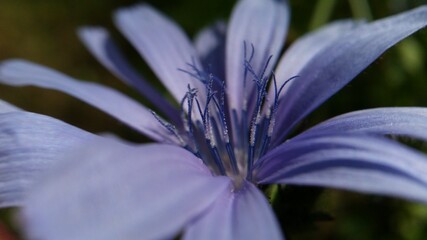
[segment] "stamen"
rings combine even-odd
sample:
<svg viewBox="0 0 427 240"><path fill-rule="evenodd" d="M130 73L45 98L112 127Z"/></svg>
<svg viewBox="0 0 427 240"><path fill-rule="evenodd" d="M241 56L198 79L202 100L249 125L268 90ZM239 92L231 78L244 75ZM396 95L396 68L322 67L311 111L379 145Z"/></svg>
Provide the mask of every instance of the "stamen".
<svg viewBox="0 0 427 240"><path fill-rule="evenodd" d="M150 111L152 114L160 124L168 130L178 141L181 146L187 149L188 149L188 145L182 138L177 131L175 126L164 120L156 113L154 111L150 110ZM190 151L192 150L190 149L189 149Z"/></svg>
<svg viewBox="0 0 427 240"><path fill-rule="evenodd" d="M187 63L187 64L191 69L194 72L189 71L184 69L178 68L178 70L187 74L194 78L199 80L200 81L204 84L206 84L207 80L207 79L203 71L200 71L196 66L195 60L193 56L192 59L192 63Z"/></svg>
<svg viewBox="0 0 427 240"><path fill-rule="evenodd" d="M266 132L266 136L265 136L261 146L261 150L259 154L259 156L263 156L265 154L269 147L275 124L276 119L275 119L280 101L280 95L285 86L291 81L299 77L300 76L294 76L285 81L280 87L278 90L277 82L276 78L274 73L273 72L272 77L274 89L274 101L273 106L271 106L269 110L269 114L267 114L266 118L268 122L268 127ZM259 166L260 162L255 166Z"/></svg>
<svg viewBox="0 0 427 240"><path fill-rule="evenodd" d="M231 167L234 174L238 174L238 167L232 144L228 132L227 120L225 112L225 82L218 79L212 74L207 74L196 68L194 64L187 64L193 69L194 73L189 72L185 70L179 69L184 72L185 72L198 79L205 84L207 97L205 108L202 107L197 98L194 98L199 112L202 119L205 138L206 141L210 147L213 157L219 169L224 165L220 158L216 158L221 155L219 149L224 149L229 158ZM214 91L214 83L218 83L220 94L220 102L217 98L218 91ZM221 139L224 144L223 148L214 141L214 135L219 140ZM216 115L211 115L209 109L212 104L213 103ZM217 123L216 118L220 124L220 127Z"/></svg>
<svg viewBox="0 0 427 240"><path fill-rule="evenodd" d="M202 118L204 118L205 126L205 139L207 143L212 154L214 160L219 170L222 175L225 175L226 172L220 155L217 148L213 132L213 128L212 123L210 117L210 113L207 106L205 110L206 115Z"/></svg>
<svg viewBox="0 0 427 240"><path fill-rule="evenodd" d="M255 54L255 49L253 44L251 42L251 52L249 58L248 58L247 54L247 50L246 41L244 41L244 56L245 62L246 62L250 63L252 60ZM244 94L245 93L247 92L245 90L246 88L247 70L248 70L245 66L244 70L243 83Z"/></svg>
<svg viewBox="0 0 427 240"><path fill-rule="evenodd" d="M238 143L237 147L241 150L240 153L240 158L245 159L247 158L248 154L244 149L248 149L249 135L248 120L247 122L248 116L248 100L247 81L248 69L244 63L243 82L243 97L241 111L239 120L238 115L234 110L231 111L234 125L233 130L233 136L234 142ZM245 62L250 64L255 54L255 49L253 43L251 46L250 56L248 56L248 49L246 41L243 42L244 58ZM242 159L241 163L245 162Z"/></svg>
<svg viewBox="0 0 427 240"><path fill-rule="evenodd" d="M222 134L228 156L230 160L231 168L232 166L233 173L237 175L239 172L232 144L230 143L230 139L229 137L227 124L225 112L225 104L224 100L221 100L221 106L216 99L214 97L213 101L218 111L220 121L222 129L223 129Z"/></svg>
<svg viewBox="0 0 427 240"><path fill-rule="evenodd" d="M245 67L252 76L257 88L257 98L255 108L252 117L250 133L250 142L248 151L248 162L247 166L248 174L247 176L250 181L252 177L252 168L254 160L255 150L256 141L258 137L258 130L262 121L261 112L262 107L265 99L267 86L269 82L269 77L264 75L269 63L273 56L270 56L267 60L262 70L261 71L260 75L257 75L252 67L249 62L245 61Z"/></svg>
<svg viewBox="0 0 427 240"><path fill-rule="evenodd" d="M197 157L202 158L200 153L199 146L197 141L195 141L195 136L193 126L192 113L194 98L196 97L197 93L197 89L193 88L191 88L189 84L187 87L188 89L187 93L181 102L181 109L183 117L184 126L185 126L188 137L189 140L192 141L194 150L192 151ZM188 106L187 118L185 118L185 113L183 105L184 105L185 100L187 100L187 108Z"/></svg>
<svg viewBox="0 0 427 240"><path fill-rule="evenodd" d="M188 90L181 102L182 119L184 124L184 129L179 131L172 125L160 118L157 114L153 113L156 118L178 141L184 147L201 159L215 174L228 175L236 181L245 179L252 181L253 168L261 164L259 160L268 150L275 125L275 118L277 114L281 93L287 83L297 77L290 78L279 87L273 72L267 72L273 56L268 57L261 69L254 69L251 64L255 54L255 49L252 43L249 48L244 41L243 86L243 96L241 109L237 113L236 109L229 109L226 100L226 83L212 74L199 69L193 60L191 64L187 64L190 70L178 69L201 82L204 86L203 99L199 99L197 89L187 86ZM274 101L267 109L267 90L272 80L274 89ZM254 85L249 86L247 81L252 81ZM252 100L252 93L257 98Z"/></svg>

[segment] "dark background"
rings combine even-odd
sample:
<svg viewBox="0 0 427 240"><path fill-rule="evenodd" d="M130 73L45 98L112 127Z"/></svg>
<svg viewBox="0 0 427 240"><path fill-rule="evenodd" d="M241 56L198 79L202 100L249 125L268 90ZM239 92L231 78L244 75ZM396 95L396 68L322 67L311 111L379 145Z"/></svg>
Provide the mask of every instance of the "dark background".
<svg viewBox="0 0 427 240"><path fill-rule="evenodd" d="M83 25L101 25L109 28L121 47L132 61L153 83L158 85L154 76L115 28L111 19L113 9L139 2L131 0L88 0L84 1L70 0L0 0L0 60L12 58L24 58L59 70L79 79L98 82L112 87L132 96L146 104L135 92L123 84L97 63L78 40L75 33L76 28ZM427 206L395 199L328 189L295 187L286 187L279 192L275 207L288 239L427 239ZM323 105L304 122L302 126L309 126L338 114L359 109L386 106L427 106L427 100L427 55L427 30L423 30L394 47L381 57L340 92ZM127 128L105 114L69 96L53 91L28 87L24 88L14 88L0 85L0 98L8 101L27 110L52 116L92 132L111 132L133 141L143 142L148 141ZM328 0L306 1L290 0L292 19L286 45L288 45L303 34L335 19L354 18L377 19L413 8L427 2L423 0ZM177 21L191 37L200 29L220 18L227 20L235 1L219 0L153 0L148 2ZM15 209L0 210L1 222L16 235L20 232L14 216ZM7 239L6 235L2 236L0 224L0 240Z"/></svg>

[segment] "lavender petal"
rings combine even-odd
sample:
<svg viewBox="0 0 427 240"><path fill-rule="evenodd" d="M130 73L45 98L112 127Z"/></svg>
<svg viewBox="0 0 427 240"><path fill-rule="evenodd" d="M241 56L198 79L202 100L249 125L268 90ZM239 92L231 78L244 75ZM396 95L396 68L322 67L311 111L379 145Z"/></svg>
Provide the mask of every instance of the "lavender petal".
<svg viewBox="0 0 427 240"><path fill-rule="evenodd" d="M238 3L233 11L229 24L226 42L226 68L227 90L229 100L230 108L236 110L239 116L244 104L244 97L243 92L252 93L254 85L251 79L244 80L244 69L245 55L244 42L246 45L247 59L251 54L251 45L253 45L255 53L253 60L251 64L254 70L258 73L262 70L269 56L273 56L267 69L266 73L269 73L273 66L274 66L284 42L288 27L289 19L289 11L287 1L279 0L267 0L263 1L255 0L243 0ZM244 89L245 81L247 86Z"/></svg>
<svg viewBox="0 0 427 240"><path fill-rule="evenodd" d="M24 200L25 193L31 188L34 181L43 173L54 165L61 161L61 155L63 151L72 149L76 146L98 137L53 118L47 116L21 111L14 111L12 112L0 113L0 207L20 206Z"/></svg>
<svg viewBox="0 0 427 240"><path fill-rule="evenodd" d="M101 27L90 27L86 26L79 29L78 32L79 37L84 44L97 60L113 73L120 79L137 90L157 107L159 111L169 118L175 125L180 125L180 118L179 113L176 108L166 101L166 98L148 83L128 62L124 57L106 29Z"/></svg>
<svg viewBox="0 0 427 240"><path fill-rule="evenodd" d="M275 136L274 146L278 144L300 120L306 116L327 99L349 82L359 73L383 53L387 49L408 36L421 29L427 25L427 6L423 6L413 10L376 21L359 27L353 31L345 34L319 53L299 72L300 76L289 88L286 94L282 97L281 101L287 104L278 105L280 114L277 117L278 128L276 132L280 133Z"/></svg>
<svg viewBox="0 0 427 240"><path fill-rule="evenodd" d="M223 195L218 199L210 210L197 219L187 227L184 237L185 240L195 240L197 239L212 240L220 239L225 240L242 239L249 240L266 239L277 240L283 239L277 221L267 200L263 194L251 183L245 182L242 188L235 192L229 192ZM218 229L218 223L221 223L221 227Z"/></svg>
<svg viewBox="0 0 427 240"><path fill-rule="evenodd" d="M341 20L329 24L313 32L307 34L298 39L289 47L281 58L275 70L275 74L278 86L282 85L289 79L299 75L301 70L318 54L323 50L331 45L336 40L343 36L345 34L363 25L364 22L349 20ZM270 85L269 98L274 99L274 87ZM282 96L286 91L286 89L296 81L299 81L298 78L286 84Z"/></svg>
<svg viewBox="0 0 427 240"><path fill-rule="evenodd" d="M401 135L415 138L427 141L427 108L417 107L392 107L388 108L380 108L363 110L352 112L335 117L317 125L297 136L296 138L313 137L311 136L328 133L364 133L386 135Z"/></svg>
<svg viewBox="0 0 427 240"><path fill-rule="evenodd" d="M361 192L397 197L420 202L427 203L427 157L419 152L388 139L362 135L325 135L306 139L291 141L278 147L265 156L264 163L260 168L257 174L260 183L274 183L330 187Z"/></svg>
<svg viewBox="0 0 427 240"><path fill-rule="evenodd" d="M158 77L179 103L188 91L187 87L190 83L191 88L197 88L202 94L205 89L203 84L198 80L183 72L178 69L183 69L187 71L192 71L188 64L192 64L199 69L203 69L200 63L195 50L190 41L179 26L178 26L171 20L146 4L142 4L131 7L119 9L114 16L115 23L119 29L133 45Z"/></svg>
<svg viewBox="0 0 427 240"><path fill-rule="evenodd" d="M0 113L12 112L16 111L20 111L22 110L17 107L5 101L0 99Z"/></svg>
<svg viewBox="0 0 427 240"><path fill-rule="evenodd" d="M135 101L120 93L114 90L104 86L89 82L78 81L64 74L43 66L23 60L8 60L0 64L0 83L16 86L27 86L31 85L61 91L80 99L93 106L105 112L140 132L158 141L164 141L169 138L167 130L159 123L149 110Z"/></svg>
<svg viewBox="0 0 427 240"><path fill-rule="evenodd" d="M209 73L213 73L215 77L219 78L221 80L225 80L225 65L224 61L225 57L225 44L227 25L224 21L219 21L203 29L197 34L194 40L194 45L204 67Z"/></svg>
<svg viewBox="0 0 427 240"><path fill-rule="evenodd" d="M36 185L28 196L23 212L27 227L29 236L34 238L71 240L76 239L106 240L121 239L152 239L164 239L171 238L179 232L186 224L204 211L214 203L215 199L228 191L230 183L229 177L214 177L202 162L191 153L179 147L157 144L135 146L109 140L93 142L80 149L67 157L67 163L53 170L50 175Z"/></svg>

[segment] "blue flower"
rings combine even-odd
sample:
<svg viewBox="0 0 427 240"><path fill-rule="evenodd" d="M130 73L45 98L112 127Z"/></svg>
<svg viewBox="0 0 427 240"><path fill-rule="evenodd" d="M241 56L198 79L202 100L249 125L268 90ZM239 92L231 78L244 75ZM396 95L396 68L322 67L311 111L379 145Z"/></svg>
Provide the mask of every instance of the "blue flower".
<svg viewBox="0 0 427 240"><path fill-rule="evenodd" d="M0 102L0 206L20 206L28 236L35 239L166 239L182 232L184 239L282 239L282 234L267 200L258 188L260 184L287 184L325 186L397 197L427 203L427 159L424 154L390 139L385 135L403 135L427 141L427 109L414 107L369 109L341 115L319 124L291 138L289 134L301 120L346 84L391 46L427 25L427 6L370 23L346 20L333 23L303 37L292 45L279 60L279 55L286 35L289 17L286 1L272 0L241 0L235 8L228 24L220 22L202 31L192 44L176 24L146 4L118 10L114 16L115 23L152 69L181 107L177 109L131 68L104 28L86 27L79 30L79 35L87 47L104 66L155 104L158 109L154 112L114 90L94 83L79 81L48 68L22 60L9 60L0 64L0 82L16 86L33 85L65 92L102 110L159 143L137 145L95 135L49 117L24 111L4 102Z"/></svg>

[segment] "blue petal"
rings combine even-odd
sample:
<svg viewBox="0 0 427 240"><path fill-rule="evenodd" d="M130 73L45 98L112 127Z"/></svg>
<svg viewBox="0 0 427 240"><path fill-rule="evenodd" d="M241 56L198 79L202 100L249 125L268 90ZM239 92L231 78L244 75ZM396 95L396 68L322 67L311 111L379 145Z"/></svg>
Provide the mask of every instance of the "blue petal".
<svg viewBox="0 0 427 240"><path fill-rule="evenodd" d="M3 113L17 111L22 111L19 108L5 101L0 99L0 113Z"/></svg>
<svg viewBox="0 0 427 240"><path fill-rule="evenodd" d="M368 133L386 135L402 135L421 139L427 142L427 108L415 107L396 107L394 108L381 108L356 111L341 115L319 124L297 136L299 138L309 137L320 134L331 133L339 134L342 133Z"/></svg>
<svg viewBox="0 0 427 240"><path fill-rule="evenodd" d="M96 136L47 116L21 111L13 111L15 112L0 113L0 207L5 207L22 205L23 197L27 190L31 188L33 182L42 173L61 160L60 156L63 151L72 149L76 145L85 143Z"/></svg>
<svg viewBox="0 0 427 240"><path fill-rule="evenodd" d="M194 42L195 48L205 68L210 73L212 73L221 80L225 80L225 65L224 61L225 57L225 43L227 24L221 21L219 21L203 29L196 35Z"/></svg>
<svg viewBox="0 0 427 240"><path fill-rule="evenodd" d="M269 56L274 55L267 70L267 74L275 64L285 40L285 36L287 32L289 20L289 15L287 1L279 0L241 0L234 9L231 17L227 33L226 46L226 70L227 92L231 109L235 109L239 115L244 104L245 97L249 100L254 99L249 96L244 96L244 92L250 94L254 86L253 81L247 78L247 89L244 90L244 66L245 56L244 42L246 42L248 59L251 51L251 45L254 45L255 55L251 64L256 73L261 72Z"/></svg>
<svg viewBox="0 0 427 240"><path fill-rule="evenodd" d="M98 61L117 76L117 77L136 89L149 100L164 114L174 123L179 125L180 121L180 117L178 111L170 103L166 101L166 98L162 95L145 80L141 75L136 72L126 60L114 42L106 29L99 27L83 27L78 30L78 34L81 40L92 54L96 57Z"/></svg>
<svg viewBox="0 0 427 240"><path fill-rule="evenodd" d="M324 135L311 138L291 141L281 145L265 156L264 163L260 168L257 174L260 183L275 183L322 186L397 197L427 203L427 157L403 145L387 139L363 135L346 136L340 135Z"/></svg>
<svg viewBox="0 0 427 240"><path fill-rule="evenodd" d="M363 22L359 22L350 20L341 20L329 24L313 32L307 34L298 39L289 47L281 58L276 68L275 73L278 87L284 84L289 79L299 75L300 71L318 54L323 50L328 47L336 40L343 36L345 34L363 25ZM268 98L273 99L274 95L274 89L271 85ZM287 88L299 79L296 79L288 83L285 87L283 92L285 93Z"/></svg>
<svg viewBox="0 0 427 240"><path fill-rule="evenodd" d="M226 177L214 177L202 162L191 153L179 147L158 144L133 146L123 144L116 141L99 141L88 144L83 148L68 157L69 162L53 170L50 175L33 187L23 210L24 218L28 227L28 234L35 239L61 239L65 240L86 239L90 240L143 239L162 239L171 238L176 234L190 221L210 207L218 197L230 191L230 179Z"/></svg>
<svg viewBox="0 0 427 240"><path fill-rule="evenodd" d="M78 81L57 71L23 60L8 60L0 64L0 82L14 86L23 86L32 85L60 91L67 93L86 102L91 105L98 108L137 130L158 141L164 141L169 138L167 130L157 121L150 111L135 101L116 91L107 87L88 82Z"/></svg>
<svg viewBox="0 0 427 240"><path fill-rule="evenodd" d="M186 64L194 64L198 69L202 69L195 50L190 41L181 29L171 20L161 14L147 4L143 4L127 8L120 9L115 13L114 18L116 24L119 29L133 45L158 77L179 103L188 91L187 87L189 83L193 87L198 88L199 92L203 93L205 88L199 80L193 78L188 74L179 71L178 69L192 70Z"/></svg>
<svg viewBox="0 0 427 240"><path fill-rule="evenodd" d="M280 134L276 135L275 144L280 142L298 122L355 77L359 73L377 58L386 50L401 40L427 25L427 5L419 8L367 24L359 27L353 31L343 35L327 48L323 49L321 53L317 54L299 73L299 78L295 80L281 100L284 104L279 105L280 110L277 119L277 130Z"/></svg>
<svg viewBox="0 0 427 240"><path fill-rule="evenodd" d="M251 183L245 182L243 188L236 192L229 192L218 199L210 210L198 218L192 223L187 228L184 235L184 240L215 240L219 239L224 240L233 240L237 239L254 240L262 239L275 240L283 239L280 229L271 208L264 195Z"/></svg>

